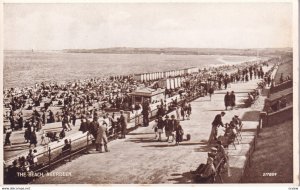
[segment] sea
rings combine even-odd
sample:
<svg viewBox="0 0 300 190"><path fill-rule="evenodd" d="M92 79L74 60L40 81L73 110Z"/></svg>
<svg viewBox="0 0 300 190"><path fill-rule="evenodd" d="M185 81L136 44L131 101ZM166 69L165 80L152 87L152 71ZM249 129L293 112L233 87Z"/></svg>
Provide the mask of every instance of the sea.
<svg viewBox="0 0 300 190"><path fill-rule="evenodd" d="M37 83L46 82L62 82L79 80L91 78L98 78L115 75L123 75L153 72L157 72L174 70L186 68L197 67L202 69L218 65L231 64L236 64L248 61L254 61L258 57L248 56L216 55L181 55L159 54L110 54L88 53L67 53L60 51L11 51L4 51L3 84L4 88L29 87Z"/></svg>

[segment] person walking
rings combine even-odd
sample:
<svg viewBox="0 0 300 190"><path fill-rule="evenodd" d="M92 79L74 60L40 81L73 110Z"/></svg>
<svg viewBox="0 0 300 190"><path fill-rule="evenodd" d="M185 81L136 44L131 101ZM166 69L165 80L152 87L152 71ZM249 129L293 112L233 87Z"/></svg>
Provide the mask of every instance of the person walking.
<svg viewBox="0 0 300 190"><path fill-rule="evenodd" d="M237 104L235 102L236 98L233 90L230 95L230 104L232 111L235 106Z"/></svg>
<svg viewBox="0 0 300 190"><path fill-rule="evenodd" d="M225 108L227 111L227 107L230 106L231 102L229 93L228 91L224 97Z"/></svg>
<svg viewBox="0 0 300 190"><path fill-rule="evenodd" d="M213 142L217 140L218 128L221 124L222 127L224 127L224 125L222 121L222 118L225 114L225 112L221 112L221 114L217 114L215 117L213 122L212 123L212 128L210 136L208 142L208 144L212 144Z"/></svg>

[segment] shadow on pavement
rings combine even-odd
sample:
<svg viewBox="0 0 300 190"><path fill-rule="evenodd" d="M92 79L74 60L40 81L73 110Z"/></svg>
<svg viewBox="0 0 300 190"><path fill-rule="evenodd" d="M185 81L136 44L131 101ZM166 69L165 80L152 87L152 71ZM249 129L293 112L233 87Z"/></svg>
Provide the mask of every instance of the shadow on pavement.
<svg viewBox="0 0 300 190"><path fill-rule="evenodd" d="M127 140L125 140L125 142L129 142L140 143L145 143L158 142L158 140L153 138L144 138L140 137L142 138L130 138Z"/></svg>
<svg viewBox="0 0 300 190"><path fill-rule="evenodd" d="M177 146L175 145L175 140L173 143L161 142L165 144L150 145L142 146L143 147L155 147L159 148L168 147L173 147ZM200 145L203 143L181 143L178 145L179 147L182 146L191 146L196 145Z"/></svg>
<svg viewBox="0 0 300 190"><path fill-rule="evenodd" d="M130 133L128 134L127 135L127 136L134 135L142 135L155 134L153 133Z"/></svg>
<svg viewBox="0 0 300 190"><path fill-rule="evenodd" d="M248 111L244 113L241 119L243 121L258 121L259 119L260 111Z"/></svg>
<svg viewBox="0 0 300 190"><path fill-rule="evenodd" d="M175 184L185 184L194 183L194 179L193 181L194 175L190 172L184 172L186 173L178 174L179 173L172 174L170 175L175 177L177 176L181 176L177 178L168 179L168 181L175 181Z"/></svg>

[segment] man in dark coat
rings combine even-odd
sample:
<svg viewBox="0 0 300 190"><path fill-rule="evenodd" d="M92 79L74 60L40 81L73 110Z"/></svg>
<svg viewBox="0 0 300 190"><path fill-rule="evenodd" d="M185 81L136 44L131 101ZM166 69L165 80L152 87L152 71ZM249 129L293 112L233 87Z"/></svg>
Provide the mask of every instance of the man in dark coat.
<svg viewBox="0 0 300 190"><path fill-rule="evenodd" d="M89 131L93 136L96 141L97 138L97 133L98 129L100 126L97 120L99 119L96 117L94 117L92 122L90 123L90 127ZM96 149L96 151L99 151L99 148L100 144L95 143Z"/></svg>
<svg viewBox="0 0 300 190"><path fill-rule="evenodd" d="M228 91L224 97L224 101L226 110L227 110L227 107L230 106L231 101L230 96Z"/></svg>
<svg viewBox="0 0 300 190"><path fill-rule="evenodd" d="M22 130L23 128L23 119L22 115L19 115L18 122L18 128Z"/></svg>
<svg viewBox="0 0 300 190"><path fill-rule="evenodd" d="M230 95L230 103L231 109L233 109L235 105L235 102L236 98L233 90Z"/></svg>
<svg viewBox="0 0 300 190"><path fill-rule="evenodd" d="M171 131L170 126L169 122L170 124L169 116L167 115L166 114L164 124L165 132L167 139L167 143L169 140L169 136L171 136Z"/></svg>
<svg viewBox="0 0 300 190"><path fill-rule="evenodd" d="M126 138L125 135L126 135L127 125L126 117L124 115L122 110L121 109L120 114L121 114L119 122L120 122L121 128L121 138Z"/></svg>
<svg viewBox="0 0 300 190"><path fill-rule="evenodd" d="M167 136L167 141L169 141L169 137L172 136L172 140L171 142L175 141L174 140L175 135L174 132L176 127L177 129L178 122L175 118L175 115L172 115L171 118L171 120L168 120L168 123L166 123L166 128L165 128Z"/></svg>
<svg viewBox="0 0 300 190"><path fill-rule="evenodd" d="M142 108L143 121L143 125L146 127L149 126L149 112L150 108L149 110L149 105L148 101L147 101L143 103Z"/></svg>
<svg viewBox="0 0 300 190"><path fill-rule="evenodd" d="M225 112L221 112L221 114L217 114L215 117L213 122L212 123L212 128L210 136L208 142L208 144L211 144L212 142L217 140L217 136L218 128L221 124L222 127L224 127L224 125L222 121L222 118L225 114Z"/></svg>

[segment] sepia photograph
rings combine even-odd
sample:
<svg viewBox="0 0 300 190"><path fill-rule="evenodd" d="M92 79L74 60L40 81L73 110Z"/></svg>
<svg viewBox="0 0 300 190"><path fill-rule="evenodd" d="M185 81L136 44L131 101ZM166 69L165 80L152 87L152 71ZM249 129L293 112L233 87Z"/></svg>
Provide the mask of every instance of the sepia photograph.
<svg viewBox="0 0 300 190"><path fill-rule="evenodd" d="M98 184L165 185L184 184L188 185L215 184L280 184L299 185L298 90L298 25L298 1L285 1L164 2L107 2L21 3L2 3L3 15L2 106L2 153L3 160L2 185Z"/></svg>

